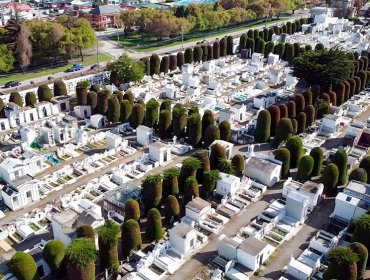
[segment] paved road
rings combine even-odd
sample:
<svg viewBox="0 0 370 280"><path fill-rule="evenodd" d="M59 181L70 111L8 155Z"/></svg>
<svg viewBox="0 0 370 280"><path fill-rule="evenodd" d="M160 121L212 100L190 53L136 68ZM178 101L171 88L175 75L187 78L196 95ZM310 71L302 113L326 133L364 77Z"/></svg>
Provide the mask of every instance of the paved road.
<svg viewBox="0 0 370 280"><path fill-rule="evenodd" d="M221 230L218 234L213 234L209 236L209 240L207 244L203 247L188 261L182 266L172 275L165 279L175 280L184 279L192 279L197 273L203 265L207 264L212 257L214 257L217 252L218 238L221 234L225 234L226 236L231 237L235 235L240 228L245 226L250 223L252 219L259 215L264 209L268 207L272 199L276 199L280 197L282 190L280 186L267 190L261 200L250 204L247 208L238 213L238 215L232 218Z"/></svg>
<svg viewBox="0 0 370 280"><path fill-rule="evenodd" d="M0 226L7 224L26 213L28 213L37 208L41 208L48 204L54 202L52 201L59 199L63 195L71 192L82 185L86 184L93 179L103 175L109 172L112 168L116 167L120 164L130 162L143 153L141 150L133 154L117 160L108 165L101 169L93 173L85 175L85 176L78 178L78 181L69 185L65 185L62 190L57 191L49 193L47 197L39 201L19 210L11 212L6 213L6 216L0 219Z"/></svg>

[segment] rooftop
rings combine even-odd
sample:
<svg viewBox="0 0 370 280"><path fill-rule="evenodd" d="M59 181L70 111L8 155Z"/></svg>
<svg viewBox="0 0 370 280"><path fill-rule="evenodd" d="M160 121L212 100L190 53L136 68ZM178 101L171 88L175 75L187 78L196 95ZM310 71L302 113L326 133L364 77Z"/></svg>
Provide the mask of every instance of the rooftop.
<svg viewBox="0 0 370 280"><path fill-rule="evenodd" d="M239 246L240 250L244 251L244 252L249 254L253 256L257 256L268 244L265 242L254 237L250 236L242 242Z"/></svg>
<svg viewBox="0 0 370 280"><path fill-rule="evenodd" d="M155 142L150 144L149 147L153 147L159 149L164 148L168 146L167 144L161 141L157 141Z"/></svg>
<svg viewBox="0 0 370 280"><path fill-rule="evenodd" d="M191 201L186 204L186 208L188 208L193 211L197 213L200 213L204 208L212 206L210 205L212 204L198 197L196 197Z"/></svg>
<svg viewBox="0 0 370 280"><path fill-rule="evenodd" d="M183 238L185 238L187 234L194 230L190 225L181 222L177 224L170 230L170 233L172 233L182 237Z"/></svg>
<svg viewBox="0 0 370 280"><path fill-rule="evenodd" d="M258 158L256 157L251 157L246 163L246 165L253 168L254 169L264 170L265 172L269 173L273 172L276 167L280 166L280 165L270 160Z"/></svg>

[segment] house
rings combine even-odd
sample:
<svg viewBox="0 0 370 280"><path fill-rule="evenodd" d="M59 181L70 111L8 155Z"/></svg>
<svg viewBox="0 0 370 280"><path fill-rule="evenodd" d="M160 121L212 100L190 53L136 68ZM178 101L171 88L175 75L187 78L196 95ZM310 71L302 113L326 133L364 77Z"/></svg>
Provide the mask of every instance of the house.
<svg viewBox="0 0 370 280"><path fill-rule="evenodd" d="M280 180L280 176L281 172L282 164L281 162L274 159L268 158L264 159L264 158L251 157L246 160L245 172L245 176L254 179L263 184L270 187Z"/></svg>
<svg viewBox="0 0 370 280"><path fill-rule="evenodd" d="M343 189L343 192L338 193L335 200L335 206L334 210L330 216L333 219L342 221L348 223L352 221L366 213L370 208L370 185L368 184L356 181L351 181L346 188Z"/></svg>
<svg viewBox="0 0 370 280"><path fill-rule="evenodd" d="M50 101L53 105L53 111L56 112L69 112L70 110L70 101L72 97L68 96L55 96L57 97L53 97Z"/></svg>
<svg viewBox="0 0 370 280"><path fill-rule="evenodd" d="M67 247L76 236L75 232L76 228L85 225L90 225L94 229L95 229L104 224L105 221L103 217L91 210L85 210L80 213L78 213L75 209L69 208L62 212L54 214L52 217L52 223L51 223L53 231L54 239L61 240Z"/></svg>
<svg viewBox="0 0 370 280"><path fill-rule="evenodd" d="M177 223L169 232L169 238L171 246L181 255L185 258L192 254L196 248L197 236L197 232L194 228L187 224L180 222L182 223Z"/></svg>
<svg viewBox="0 0 370 280"><path fill-rule="evenodd" d="M40 172L44 169L42 156L37 154L32 151L25 151L20 158L7 157L4 161L0 163L0 176L8 183L14 180L24 176L28 174L32 176Z"/></svg>
<svg viewBox="0 0 370 280"><path fill-rule="evenodd" d="M153 136L154 132L153 128L150 128L146 126L142 125L141 125L137 127L136 131L136 135L137 141L140 145L145 146L146 146L153 142Z"/></svg>
<svg viewBox="0 0 370 280"><path fill-rule="evenodd" d="M293 191L289 192L286 199L285 212L285 216L286 216L302 223L304 222L308 214L309 198L301 193L296 191Z"/></svg>
<svg viewBox="0 0 370 280"><path fill-rule="evenodd" d="M93 9L89 12L90 13L85 15L89 21L92 26L97 29L105 29L109 27L117 27L119 23L120 10L119 6L115 5L99 5Z"/></svg>
<svg viewBox="0 0 370 280"><path fill-rule="evenodd" d="M320 132L318 133L325 135L330 135L334 134L338 132L340 127L340 117L334 115L328 114L326 115L325 115L323 119L320 127Z"/></svg>
<svg viewBox="0 0 370 280"><path fill-rule="evenodd" d="M154 160L159 162L159 165L163 165L167 163L171 160L171 146L160 141L156 141L156 142L149 144L149 155L150 159Z"/></svg>
<svg viewBox="0 0 370 280"><path fill-rule="evenodd" d="M218 144L225 148L226 152L226 155L227 159L231 159L232 155L232 149L234 145L234 144L231 143L226 141L220 140L215 140L210 146L209 151L209 155L211 152L211 147L216 144Z"/></svg>
<svg viewBox="0 0 370 280"><path fill-rule="evenodd" d="M241 184L239 177L221 172L220 171L220 175L221 179L217 181L216 189L216 193L222 196L228 196L233 197L240 187L240 182Z"/></svg>
<svg viewBox="0 0 370 280"><path fill-rule="evenodd" d="M115 133L108 131L105 136L107 143L107 148L110 149L116 149L120 145L122 141L122 137L119 135Z"/></svg>
<svg viewBox="0 0 370 280"><path fill-rule="evenodd" d="M78 106L75 106L73 109L74 113L78 118L83 119L90 118L91 114L92 114L91 110L91 106L89 105L82 105Z"/></svg>
<svg viewBox="0 0 370 280"><path fill-rule="evenodd" d="M5 131L10 129L10 124L8 119L6 118L0 118L0 132Z"/></svg>
<svg viewBox="0 0 370 280"><path fill-rule="evenodd" d="M108 125L108 120L106 116L99 114L94 114L96 115L91 115L90 120L91 126L94 128L102 128Z"/></svg>
<svg viewBox="0 0 370 280"><path fill-rule="evenodd" d="M208 202L198 197L195 197L185 205L185 216L198 223L199 223L210 213L211 209L211 203Z"/></svg>
<svg viewBox="0 0 370 280"><path fill-rule="evenodd" d="M5 205L13 211L15 211L26 206L31 203L36 201L40 199L39 191L38 186L39 181L31 176L27 174L10 181L2 188L1 193L2 199Z"/></svg>

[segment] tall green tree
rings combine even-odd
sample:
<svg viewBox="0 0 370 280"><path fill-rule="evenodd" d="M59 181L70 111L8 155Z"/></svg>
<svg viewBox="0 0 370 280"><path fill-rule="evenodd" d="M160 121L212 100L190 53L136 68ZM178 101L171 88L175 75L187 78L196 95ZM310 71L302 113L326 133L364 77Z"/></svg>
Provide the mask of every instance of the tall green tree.
<svg viewBox="0 0 370 280"><path fill-rule="evenodd" d="M32 256L27 253L20 251L15 253L11 259L7 264L8 267L10 271L17 279L22 280L35 280L39 279L39 276L36 263Z"/></svg>
<svg viewBox="0 0 370 280"><path fill-rule="evenodd" d="M312 172L314 165L314 159L309 155L303 155L299 161L297 175L300 180L305 181L310 180L311 178Z"/></svg>
<svg viewBox="0 0 370 280"><path fill-rule="evenodd" d="M276 148L283 142L287 140L292 136L294 131L293 129L293 125L291 119L287 118L281 118L276 127L275 136L272 144L274 148Z"/></svg>
<svg viewBox="0 0 370 280"><path fill-rule="evenodd" d="M367 156L363 158L360 163L359 167L364 169L366 171L367 175L367 183L370 183L370 156Z"/></svg>
<svg viewBox="0 0 370 280"><path fill-rule="evenodd" d="M173 167L163 171L162 191L162 198L166 198L170 195L177 196L179 193L179 187L178 178L180 174L179 170L177 168Z"/></svg>
<svg viewBox="0 0 370 280"><path fill-rule="evenodd" d="M336 188L338 181L339 177L339 173L338 168L335 164L331 163L327 165L323 171L321 179L322 184L323 182L324 188L324 192L328 194L335 194L337 189Z"/></svg>
<svg viewBox="0 0 370 280"><path fill-rule="evenodd" d="M350 248L346 247L338 246L330 249L326 256L329 263L328 267L323 276L323 279L328 280L332 279L336 279L357 280L357 267L356 263L358 260L358 256L356 253L352 252Z"/></svg>
<svg viewBox="0 0 370 280"><path fill-rule="evenodd" d="M357 279L365 279L366 268L368 259L368 251L366 247L362 244L358 242L355 242L350 244L350 249L358 256L358 260L356 264L357 266Z"/></svg>
<svg viewBox="0 0 370 280"><path fill-rule="evenodd" d="M109 62L107 66L107 70L114 74L116 78L113 83L117 85L124 83L133 82L137 82L141 80L144 76L144 68L142 63L131 58L126 54L123 54L116 60L112 62Z"/></svg>
<svg viewBox="0 0 370 280"><path fill-rule="evenodd" d="M0 72L8 72L13 69L13 65L15 61L13 54L6 44L0 44Z"/></svg>
<svg viewBox="0 0 370 280"><path fill-rule="evenodd" d="M172 195L169 195L166 200L165 203L165 219L167 224L171 224L172 221L177 218L180 214L180 208L179 203L176 197Z"/></svg>
<svg viewBox="0 0 370 280"><path fill-rule="evenodd" d="M370 230L370 215L368 214L364 214L358 218L354 221L355 227L352 238L352 242L358 242L364 245L369 251L370 247L370 242L369 238Z"/></svg>
<svg viewBox="0 0 370 280"><path fill-rule="evenodd" d="M268 111L264 109L260 111L257 118L256 131L256 142L260 143L264 143L268 141L270 137L271 117L269 111Z"/></svg>
<svg viewBox="0 0 370 280"><path fill-rule="evenodd" d="M173 132L176 137L181 138L185 137L185 131L187 123L187 117L186 110L183 106L182 104L176 104L173 109L172 114L172 122Z"/></svg>
<svg viewBox="0 0 370 280"><path fill-rule="evenodd" d="M220 135L220 139L228 142L230 140L231 134L231 126L229 122L225 120L219 124Z"/></svg>
<svg viewBox="0 0 370 280"><path fill-rule="evenodd" d="M160 59L158 55L156 54L152 54L150 58L150 75L153 76L154 74L159 75L160 73Z"/></svg>
<svg viewBox="0 0 370 280"><path fill-rule="evenodd" d="M65 246L63 242L59 240L51 240L51 241L47 243L43 250L43 257L44 259L48 264L51 269L52 273L54 277L59 277L64 275L65 273L65 260L64 262L65 254Z"/></svg>
<svg viewBox="0 0 370 280"><path fill-rule="evenodd" d="M212 111L210 110L205 110L203 115L202 118L202 137L204 140L206 129L207 131L208 125L209 127L212 123L214 126L215 122L215 119Z"/></svg>
<svg viewBox="0 0 370 280"><path fill-rule="evenodd" d="M133 107L130 119L130 126L135 129L140 125L142 124L145 114L145 110L143 105L141 104L135 104Z"/></svg>
<svg viewBox="0 0 370 280"><path fill-rule="evenodd" d="M125 99L121 101L120 106L120 120L123 124L124 123L128 122L132 112L133 107L128 100Z"/></svg>
<svg viewBox="0 0 370 280"><path fill-rule="evenodd" d="M281 148L275 151L275 159L280 161L282 162L281 177L282 179L286 179L288 177L290 168L290 151L286 148Z"/></svg>
<svg viewBox="0 0 370 280"><path fill-rule="evenodd" d="M142 243L141 233L140 231L140 227L137 221L131 219L124 222L121 227L121 235L122 253L123 257L125 258L131 255L133 249L139 249Z"/></svg>
<svg viewBox="0 0 370 280"><path fill-rule="evenodd" d="M215 144L211 146L210 158L211 170L219 169L219 163L221 159L226 159L227 157L226 150L224 147L219 144Z"/></svg>
<svg viewBox="0 0 370 280"><path fill-rule="evenodd" d="M339 149L334 155L332 161L338 168L339 174L339 176L337 184L340 185L345 185L347 182L347 165L348 157L346 151L343 149Z"/></svg>
<svg viewBox="0 0 370 280"><path fill-rule="evenodd" d="M153 208L151 209L150 209L147 215L147 220L146 235L148 240L151 241L155 241L157 242L162 239L164 232L162 226L162 224L161 215L157 208Z"/></svg>
<svg viewBox="0 0 370 280"><path fill-rule="evenodd" d="M297 167L298 163L300 160L304 152L303 148L303 144L302 139L298 136L293 136L289 138L286 144L286 148L290 151L290 167L293 168Z"/></svg>
<svg viewBox="0 0 370 280"><path fill-rule="evenodd" d="M150 175L145 178L141 184L143 192L143 200L145 205L145 209L148 210L154 207L157 207L161 201L162 197L162 179L161 175L157 174L153 174L155 175Z"/></svg>
<svg viewBox="0 0 370 280"><path fill-rule="evenodd" d="M140 206L137 200L132 199L128 199L125 204L125 215L124 217L125 221L132 219L136 221L139 221L141 215L140 210Z"/></svg>
<svg viewBox="0 0 370 280"><path fill-rule="evenodd" d="M202 136L202 122L201 122L199 114L193 114L189 116L188 115L187 124L187 129L188 141L191 145L196 146L200 144Z"/></svg>
<svg viewBox="0 0 370 280"><path fill-rule="evenodd" d="M170 111L166 110L161 110L160 112L158 126L159 131L159 135L161 139L166 139L170 138L172 133L171 124L171 115Z"/></svg>
<svg viewBox="0 0 370 280"><path fill-rule="evenodd" d="M115 96L111 96L108 100L108 120L112 123L116 123L120 121L120 110L121 112L120 104L118 100Z"/></svg>
<svg viewBox="0 0 370 280"><path fill-rule="evenodd" d="M98 228L97 231L98 235L99 251L100 269L108 269L112 272L117 272L119 266L118 251L118 236L120 232L120 228L118 224L111 220L107 220L104 225Z"/></svg>
<svg viewBox="0 0 370 280"><path fill-rule="evenodd" d="M315 147L310 151L310 155L314 160L314 166L312 172L312 176L317 176L321 174L323 158L323 150L319 147Z"/></svg>
<svg viewBox="0 0 370 280"><path fill-rule="evenodd" d="M157 124L159 117L159 103L153 98L149 100L146 105L145 118L145 125L148 127L155 127Z"/></svg>

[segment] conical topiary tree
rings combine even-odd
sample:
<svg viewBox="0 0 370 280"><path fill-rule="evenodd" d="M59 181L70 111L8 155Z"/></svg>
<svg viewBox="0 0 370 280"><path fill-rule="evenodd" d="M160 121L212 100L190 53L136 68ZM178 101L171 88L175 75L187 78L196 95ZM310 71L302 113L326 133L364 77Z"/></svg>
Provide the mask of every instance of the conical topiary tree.
<svg viewBox="0 0 370 280"><path fill-rule="evenodd" d="M146 177L143 181L141 187L142 185L143 193L143 200L145 205L145 209L149 210L150 209L158 206L162 198L162 179L161 175L157 174L153 174Z"/></svg>
<svg viewBox="0 0 370 280"><path fill-rule="evenodd" d="M274 148L276 148L283 142L289 139L293 134L293 126L292 121L288 118L282 118L278 123L276 127L275 137L274 138L273 143L272 143Z"/></svg>
<svg viewBox="0 0 370 280"><path fill-rule="evenodd" d="M177 68L177 56L175 55L170 55L169 58L170 59L169 63L169 67L170 71L175 71Z"/></svg>
<svg viewBox="0 0 370 280"><path fill-rule="evenodd" d="M91 109L91 112L94 114L97 110L97 104L98 102L97 97L97 93L93 91L91 91L88 93L87 100L87 104L90 105Z"/></svg>
<svg viewBox="0 0 370 280"><path fill-rule="evenodd" d="M158 125L159 135L161 139L167 139L171 137L172 133L171 125L172 121L171 118L171 114L169 110L162 110L160 112Z"/></svg>
<svg viewBox="0 0 370 280"><path fill-rule="evenodd" d="M76 234L77 238L87 238L94 242L95 242L95 232L91 225L86 225L88 224L80 226L76 230Z"/></svg>
<svg viewBox="0 0 370 280"><path fill-rule="evenodd" d="M305 108L306 120L306 126L308 127L312 125L315 120L315 114L316 116L315 107L313 105L309 105Z"/></svg>
<svg viewBox="0 0 370 280"><path fill-rule="evenodd" d="M140 217L140 207L139 203L135 200L134 199L130 199L126 201L125 206L125 213L124 217L125 221L132 219L136 221L139 221Z"/></svg>
<svg viewBox="0 0 370 280"><path fill-rule="evenodd" d="M332 161L338 168L339 174L339 176L337 184L340 185L345 185L347 182L347 165L348 157L346 151L343 149L339 149L334 155Z"/></svg>
<svg viewBox="0 0 370 280"><path fill-rule="evenodd" d="M208 150L200 150L195 153L192 156L198 159L200 162L201 163L200 168L199 167L196 174L196 178L199 183L202 183L203 181L203 173L206 172L210 171L210 162Z"/></svg>
<svg viewBox="0 0 370 280"><path fill-rule="evenodd" d="M66 254L67 268L68 279L85 280L95 280L95 264L96 256L95 245L90 239L86 238L78 238L73 240L66 250Z"/></svg>
<svg viewBox="0 0 370 280"><path fill-rule="evenodd" d="M202 133L202 125L199 114L189 114L187 121L187 129L188 141L191 145L196 146L200 144L201 143Z"/></svg>
<svg viewBox="0 0 370 280"><path fill-rule="evenodd" d="M15 253L7 265L11 273L19 280L35 280L39 279L38 270L37 271L37 266L32 256L27 253L19 251Z"/></svg>
<svg viewBox="0 0 370 280"><path fill-rule="evenodd" d="M122 224L121 231L122 256L125 258L131 255L132 251L132 250L140 248L142 241L140 229L138 222L132 219L126 221Z"/></svg>
<svg viewBox="0 0 370 280"><path fill-rule="evenodd" d="M270 135L270 136L274 136L277 124L279 122L280 118L280 110L278 106L274 105L271 106L266 109L269 111L271 118Z"/></svg>
<svg viewBox="0 0 370 280"><path fill-rule="evenodd" d="M65 84L62 80L58 80L54 82L53 89L54 96L66 96L68 94L66 85Z"/></svg>
<svg viewBox="0 0 370 280"><path fill-rule="evenodd" d="M185 201L187 202L191 200L195 197L199 197L199 187L195 177L193 176L191 176L186 179L184 189L184 193Z"/></svg>
<svg viewBox="0 0 370 280"><path fill-rule="evenodd" d="M229 122L225 120L219 124L220 135L220 139L226 141L230 141L231 133L231 126Z"/></svg>
<svg viewBox="0 0 370 280"><path fill-rule="evenodd" d="M177 218L180 214L180 208L179 203L176 197L172 195L169 195L166 200L165 203L165 219L167 224L171 224L174 219L178 219Z"/></svg>
<svg viewBox="0 0 370 280"><path fill-rule="evenodd" d="M178 177L180 174L179 170L177 168L173 167L168 169L163 172L162 191L162 197L165 198L170 195L177 196L179 192L179 188Z"/></svg>
<svg viewBox="0 0 370 280"><path fill-rule="evenodd" d="M211 166L211 170L218 169L219 161L221 159L225 159L227 158L226 149L222 146L219 144L215 144L211 146L210 161Z"/></svg>
<svg viewBox="0 0 370 280"><path fill-rule="evenodd" d="M232 164L234 168L235 172L236 175L240 176L244 172L245 166L245 161L243 155L239 154L235 154L237 155L234 155L231 161Z"/></svg>
<svg viewBox="0 0 370 280"><path fill-rule="evenodd" d="M227 54L227 45L226 38L224 37L222 38L221 39L219 43L220 49L220 57L225 57Z"/></svg>
<svg viewBox="0 0 370 280"><path fill-rule="evenodd" d="M300 160L299 159L298 170L297 175L299 180L304 181L310 180L312 173L312 172L314 165L314 160L311 156L307 155L303 155L305 156L302 156Z"/></svg>
<svg viewBox="0 0 370 280"><path fill-rule="evenodd" d="M286 179L288 177L290 168L290 151L286 148L281 148L275 151L275 159L280 161L282 162L281 177L282 179Z"/></svg>
<svg viewBox="0 0 370 280"><path fill-rule="evenodd" d="M9 102L12 102L16 104L21 107L23 107L24 103L23 104L23 99L19 92L11 92L9 98Z"/></svg>
<svg viewBox="0 0 370 280"><path fill-rule="evenodd" d="M176 104L173 109L172 112L172 127L174 135L178 138L184 138L186 134L185 135L185 131L187 123L187 117L186 110L183 106L182 104Z"/></svg>
<svg viewBox="0 0 370 280"><path fill-rule="evenodd" d="M260 143L264 143L268 141L270 137L271 117L269 111L268 111L264 109L260 111L257 118L256 129L255 138L256 142Z"/></svg>
<svg viewBox="0 0 370 280"><path fill-rule="evenodd" d="M205 148L208 148L215 140L219 140L220 138L220 131L218 127L216 125L212 124L208 126L205 132L204 139L204 144Z"/></svg>
<svg viewBox="0 0 370 280"><path fill-rule="evenodd" d="M147 239L151 242L154 241L158 242L158 241L162 239L164 232L162 226L162 220L160 212L155 208L151 208L153 209L150 209L147 215L146 234Z"/></svg>
<svg viewBox="0 0 370 280"><path fill-rule="evenodd" d="M209 125L213 124L214 126L215 122L215 121L213 113L211 110L205 110L203 115L202 118L202 137L204 140L206 129L207 129Z"/></svg>
<svg viewBox="0 0 370 280"><path fill-rule="evenodd" d="M359 167L364 169L366 171L367 175L367 183L370 183L370 156L367 156L363 158L360 163Z"/></svg>
<svg viewBox="0 0 370 280"><path fill-rule="evenodd" d="M108 99L108 107L107 114L108 120L112 123L116 123L120 121L120 110L121 112L120 104L117 98L118 97L112 96Z"/></svg>
<svg viewBox="0 0 370 280"><path fill-rule="evenodd" d="M370 215L368 214L364 214L355 220L354 225L355 223L355 230L354 230L352 238L352 242L358 242L362 244L369 250L370 248L370 238L369 240L370 232Z"/></svg>
<svg viewBox="0 0 370 280"><path fill-rule="evenodd" d="M306 126L307 118L305 113L304 112L300 112L297 117L297 134L300 134L306 131Z"/></svg>
<svg viewBox="0 0 370 280"><path fill-rule="evenodd" d="M51 241L47 243L43 250L43 257L45 261L46 261L50 268L54 277L59 277L64 275L65 273L65 264L64 260L65 256L65 246L63 242L59 240L51 240Z"/></svg>
<svg viewBox="0 0 370 280"><path fill-rule="evenodd" d="M338 246L330 249L326 256L329 263L328 268L324 273L323 278L325 280L336 279L357 280L357 267L356 262L358 261L358 257L356 253L352 252L350 248L346 247Z"/></svg>
<svg viewBox="0 0 370 280"><path fill-rule="evenodd" d="M158 55L156 54L152 54L150 58L150 75L152 76L156 74L157 75L161 74L160 73L160 59Z"/></svg>
<svg viewBox="0 0 370 280"><path fill-rule="evenodd" d="M283 118L288 118L288 110L286 105L285 104L281 104L278 106L280 113L280 119Z"/></svg>
<svg viewBox="0 0 370 280"><path fill-rule="evenodd" d="M143 105L141 104L135 104L133 107L132 112L130 118L130 126L135 129L140 125L142 124L145 114L145 110Z"/></svg>
<svg viewBox="0 0 370 280"><path fill-rule="evenodd" d="M161 61L160 68L160 72L162 73L166 73L164 74L168 73L170 64L169 56L163 56Z"/></svg>
<svg viewBox="0 0 370 280"><path fill-rule="evenodd" d="M358 256L358 260L356 264L357 266L357 279L361 279L359 280L365 279L366 268L368 259L368 251L366 247L362 244L358 242L355 242L349 245L350 249Z"/></svg>
<svg viewBox="0 0 370 280"><path fill-rule="evenodd" d="M217 170L211 170L207 172L204 172L203 177L203 184L201 190L201 197L205 199L209 197L209 196L214 190L216 186L217 181L221 179L219 172L219 170L215 169Z"/></svg>
<svg viewBox="0 0 370 280"><path fill-rule="evenodd" d="M335 194L337 189L336 188L339 176L339 173L338 168L335 164L331 163L326 166L322 173L321 182L323 183L324 187L324 192L327 194Z"/></svg>
<svg viewBox="0 0 370 280"><path fill-rule="evenodd" d="M351 181L353 180L365 183L367 182L367 174L365 170L366 169L360 168L356 168L352 170L349 176L349 181Z"/></svg>
<svg viewBox="0 0 370 280"><path fill-rule="evenodd" d="M179 52L178 54L177 52L177 66L180 70L182 66L184 63L185 65L185 59L184 54L183 52Z"/></svg>
<svg viewBox="0 0 370 280"><path fill-rule="evenodd" d="M27 92L25 98L25 102L26 106L35 106L33 105L37 104L37 98L35 93L33 92Z"/></svg>
<svg viewBox="0 0 370 280"><path fill-rule="evenodd" d="M234 175L235 174L235 170L233 165L232 165L231 161L230 161L226 159L219 159L218 166L218 170L223 173L228 174Z"/></svg>
<svg viewBox="0 0 370 280"><path fill-rule="evenodd" d="M123 123L127 123L129 121L130 115L131 117L133 107L129 101L124 99L124 100L121 101L120 106L120 121Z"/></svg>
<svg viewBox="0 0 370 280"><path fill-rule="evenodd" d="M185 59L185 63L191 63L189 64L193 63L193 50L190 48L186 48L188 49L185 49L184 55Z"/></svg>
<svg viewBox="0 0 370 280"><path fill-rule="evenodd" d="M201 166L201 162L197 158L193 157L189 157L184 160L181 168L180 173L178 180L179 182L179 186L180 192L184 192L185 181L190 177L196 177L197 171Z"/></svg>
<svg viewBox="0 0 370 280"><path fill-rule="evenodd" d="M194 62L200 62L202 60L203 52L203 51L200 45L196 45L193 50L193 56Z"/></svg>
<svg viewBox="0 0 370 280"><path fill-rule="evenodd" d="M159 114L159 103L153 98L149 100L146 105L145 116L145 124L147 127L151 127L151 128L156 126L158 122Z"/></svg>
<svg viewBox="0 0 370 280"><path fill-rule="evenodd" d="M39 102L46 101L48 101L49 102L53 96L53 95L48 85L44 84L42 85L40 85L37 91L38 99Z"/></svg>
<svg viewBox="0 0 370 280"><path fill-rule="evenodd" d="M323 150L319 147L315 147L310 151L310 155L314 160L314 166L312 172L312 176L317 176L321 174L323 158Z"/></svg>
<svg viewBox="0 0 370 280"><path fill-rule="evenodd" d="M286 148L290 151L290 168L294 168L297 167L299 161L303 154L303 144L302 139L298 136L291 136L293 137L289 138L286 144Z"/></svg>
<svg viewBox="0 0 370 280"><path fill-rule="evenodd" d="M118 224L117 224L111 220L107 220L104 225L98 228L97 231L98 235L99 251L100 269L108 269L112 272L117 272L119 266L118 253L118 236L120 232L120 228Z"/></svg>

